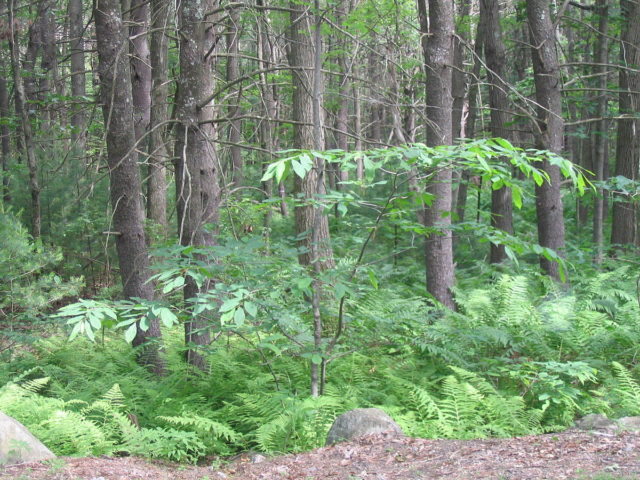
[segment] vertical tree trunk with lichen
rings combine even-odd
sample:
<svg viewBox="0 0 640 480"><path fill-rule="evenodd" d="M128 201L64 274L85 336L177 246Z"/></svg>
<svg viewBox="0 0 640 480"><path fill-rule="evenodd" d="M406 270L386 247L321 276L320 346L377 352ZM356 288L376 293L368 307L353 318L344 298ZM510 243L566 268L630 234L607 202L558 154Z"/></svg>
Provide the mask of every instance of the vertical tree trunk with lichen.
<svg viewBox="0 0 640 480"><path fill-rule="evenodd" d="M553 23L548 0L528 0L526 6L530 32L531 51L535 82L537 109L537 122L534 133L537 148L560 154L563 147L564 124L562 116L562 102L560 76ZM541 186L536 185L536 204L539 244L562 254L564 247L564 225L563 206L560 190L560 172L558 167L545 160L541 166L549 177L549 181L544 181ZM560 280L560 272L558 263L541 256L540 265L546 273L556 280Z"/></svg>
<svg viewBox="0 0 640 480"><path fill-rule="evenodd" d="M175 157L179 242L185 246L207 247L215 244L219 214L220 189L219 184L219 165L213 142L214 131L212 122L214 111L213 101L206 98L214 91L213 59L211 54L216 37L214 30L215 23L210 13L218 3L213 0L183 0L179 5L178 14L179 54L180 72L178 80L178 95L176 101L176 134ZM196 317L185 323L186 358L188 363L202 370L208 367L203 349L210 343L210 321L204 317ZM190 278L185 282L184 300L195 298L199 293L211 289L212 279L199 286ZM212 260L203 256L198 259L206 262Z"/></svg>
<svg viewBox="0 0 640 480"><path fill-rule="evenodd" d="M162 227L166 234L167 222L167 194L166 163L170 160L165 135L167 131L168 109L168 36L166 31L169 27L169 16L170 4L169 0L151 0L150 6L151 10L150 52L149 56L151 69L151 103L150 108L148 149L149 159L149 171L147 185L147 214L149 219Z"/></svg>
<svg viewBox="0 0 640 480"><path fill-rule="evenodd" d="M289 63L292 70L293 96L294 142L295 148L323 150L324 144L321 105L322 88L321 69L321 45L319 20L307 6L291 1L290 8L290 36ZM318 354L321 347L323 328L320 306L321 291L318 277L322 270L333 267L333 255L329 232L328 218L317 204L319 200L318 196L325 192L324 181L324 161L319 158L313 158L313 167L303 179L295 175L294 192L298 202L295 208L295 227L298 238L299 258L300 265L311 265L314 277L312 298L310 298L314 320L314 347ZM321 383L319 364L311 362L311 395L316 396L321 394Z"/></svg>
<svg viewBox="0 0 640 480"><path fill-rule="evenodd" d="M71 76L71 94L74 99L71 108L71 116L70 120L72 128L71 138L72 140L72 148L80 155L85 155L86 133L86 117L83 100L86 94L85 62L83 32L84 28L83 19L83 5L82 0L69 0L67 10L69 30L69 41Z"/></svg>
<svg viewBox="0 0 640 480"><path fill-rule="evenodd" d="M502 30L500 20L500 10L498 2L490 0L480 0L480 16L485 34L484 39L484 52L488 74L489 90L490 122L491 134L495 137L511 140L511 135L508 127L511 123L511 116L509 112L508 85L506 81L506 62L507 56L502 36ZM513 234L512 209L512 199L511 190L505 186L497 189L492 189L491 224L494 228ZM490 257L490 263L499 263L506 259L506 253L503 245L491 244Z"/></svg>
<svg viewBox="0 0 640 480"><path fill-rule="evenodd" d="M425 0L418 0L418 10L421 31L424 37L423 44L424 61L426 73L426 90L427 142L428 146L449 145L453 142L452 121L453 100L452 93L452 74L454 39L454 9L453 0L428 0L428 9ZM425 244L425 252L427 275L427 290L438 302L451 309L455 309L452 290L454 279L453 249L450 214L452 203L452 172L450 168L444 168L432 173L426 190L433 196L432 204L425 209L425 225L434 231L427 238Z"/></svg>
<svg viewBox="0 0 640 480"><path fill-rule="evenodd" d="M135 145L133 106L126 30L123 24L119 0L96 0L94 12L97 46L99 61L100 96L106 133L107 159L110 177L110 195L113 212L112 218L124 294L125 298L139 298L150 300L154 298L153 284L149 282L149 260L144 229L144 214L142 198L142 189ZM133 346L141 346L140 355L141 362L151 367L154 372L162 373L164 369L159 347L161 335L158 319L153 319L146 331L139 325Z"/></svg>

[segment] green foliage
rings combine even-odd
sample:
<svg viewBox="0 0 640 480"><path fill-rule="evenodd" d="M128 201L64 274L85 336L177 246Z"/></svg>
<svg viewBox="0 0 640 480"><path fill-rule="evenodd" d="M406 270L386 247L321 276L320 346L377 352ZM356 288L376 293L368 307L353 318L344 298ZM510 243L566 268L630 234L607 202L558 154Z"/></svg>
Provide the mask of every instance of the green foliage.
<svg viewBox="0 0 640 480"><path fill-rule="evenodd" d="M0 321L5 317L12 322L33 322L42 318L42 312L63 298L77 295L82 285L82 279L78 277L65 281L55 270L62 260L62 253L54 248L46 248L39 239L34 241L20 222L10 211L3 211L0 206Z"/></svg>
<svg viewBox="0 0 640 480"><path fill-rule="evenodd" d="M634 292L637 272L628 265L604 272L586 270L570 289L563 289L525 269L507 274L485 269L467 277L457 290L458 312L430 308L403 277L411 269L367 266L346 277L355 262L344 259L324 282L336 297L343 297L346 337L337 343L332 355L324 355L328 380L323 397L308 397L310 322L305 297L309 284L291 252L280 245L271 245L272 256L259 255L263 242L226 242L214 248L220 260L205 273L221 279L215 288L191 302L163 304L179 318L188 318L196 308L202 314L215 314L211 320L220 337L207 351L211 371L206 374L189 371L182 362L178 331L165 330L168 376L157 379L135 363L135 357L122 339L107 329L98 344L78 337L70 344L55 337L39 341L33 355L26 352L15 362L0 367L0 407L46 438L58 452L76 454L120 452L190 462L208 455L226 455L249 448L270 453L308 450L322 445L334 417L351 408L377 406L389 412L409 435L460 438L521 435L558 430L570 425L576 416L591 412L636 413L640 388L625 366L632 365L640 337L640 314ZM90 315L118 324L141 313L137 303L85 303L83 321L91 322ZM337 308L326 304L327 342L334 331ZM241 322L236 314L240 309L245 314ZM103 312L112 308L116 318ZM134 414L140 429L130 421ZM181 266L174 275L185 275ZM161 282L174 282L171 275Z"/></svg>

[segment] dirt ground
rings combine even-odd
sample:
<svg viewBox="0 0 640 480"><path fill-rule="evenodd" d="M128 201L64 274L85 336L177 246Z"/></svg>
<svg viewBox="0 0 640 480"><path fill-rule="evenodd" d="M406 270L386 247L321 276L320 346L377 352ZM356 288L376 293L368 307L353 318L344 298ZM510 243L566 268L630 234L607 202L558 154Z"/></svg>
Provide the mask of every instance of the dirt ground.
<svg viewBox="0 0 640 480"><path fill-rule="evenodd" d="M594 432L568 431L563 433L505 439L461 440L432 440L390 437L383 435L364 437L354 442L340 444L304 453L266 458L262 455L248 454L224 461L213 461L205 466L185 466L130 457L118 458L60 458L53 461L0 468L0 479L69 480L272 480L337 480L498 479L503 480L558 479L640 480L640 433L625 433L617 435Z"/></svg>

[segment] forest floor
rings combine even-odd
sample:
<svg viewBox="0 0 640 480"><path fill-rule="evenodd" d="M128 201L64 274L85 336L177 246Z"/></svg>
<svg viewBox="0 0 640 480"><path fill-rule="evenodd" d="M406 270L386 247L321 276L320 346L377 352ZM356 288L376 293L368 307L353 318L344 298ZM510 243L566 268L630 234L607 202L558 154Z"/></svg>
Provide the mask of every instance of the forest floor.
<svg viewBox="0 0 640 480"><path fill-rule="evenodd" d="M61 458L47 462L0 468L0 479L39 480L242 480L401 480L433 479L470 480L475 479L526 480L531 479L622 480L640 479L640 433L623 433L619 435L578 431L568 431L562 433L502 439L458 440L435 440L389 437L382 435L364 437L355 442L343 443L308 452L267 458L256 454L246 454L222 461L210 461L207 466L186 466L131 457Z"/></svg>

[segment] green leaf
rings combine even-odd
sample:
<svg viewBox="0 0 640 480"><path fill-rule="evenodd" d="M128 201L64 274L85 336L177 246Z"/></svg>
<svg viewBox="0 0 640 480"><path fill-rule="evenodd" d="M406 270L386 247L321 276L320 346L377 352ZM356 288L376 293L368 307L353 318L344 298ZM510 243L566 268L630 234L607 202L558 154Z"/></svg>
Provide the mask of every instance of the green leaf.
<svg viewBox="0 0 640 480"><path fill-rule="evenodd" d="M256 317L257 313L257 307L254 303L246 301L244 304L244 308L246 312L247 313L252 317Z"/></svg>
<svg viewBox="0 0 640 480"><path fill-rule="evenodd" d="M277 163L275 168L276 182L279 183L282 181L286 171L286 164L282 161L281 161Z"/></svg>
<svg viewBox="0 0 640 480"><path fill-rule="evenodd" d="M305 178L304 177L306 173L300 162L294 159L291 162L291 164L292 168L296 175L301 178Z"/></svg>
<svg viewBox="0 0 640 480"><path fill-rule="evenodd" d="M76 323L76 324L72 330L69 337L69 341L71 341L75 339L82 330L83 326L83 322L78 322L80 323Z"/></svg>
<svg viewBox="0 0 640 480"><path fill-rule="evenodd" d="M167 308L160 308L158 314L158 315L162 322L166 327L170 327L173 325L178 323L178 319L176 315L172 311Z"/></svg>
<svg viewBox="0 0 640 480"><path fill-rule="evenodd" d="M175 278L171 281L166 284L163 289L163 293L168 293L177 288L182 287L185 283L185 278L181 276Z"/></svg>
<svg viewBox="0 0 640 480"><path fill-rule="evenodd" d="M234 322L239 326L243 325L245 321L245 313L243 308L238 308L235 310L234 317Z"/></svg>
<svg viewBox="0 0 640 480"><path fill-rule="evenodd" d="M232 319L233 319L235 311L233 310L229 310L231 311L225 312L222 316L221 314L220 321L221 325L225 325L227 323Z"/></svg>
<svg viewBox="0 0 640 480"><path fill-rule="evenodd" d="M378 281L375 274L373 270L369 270L368 273L369 278L370 282L375 289L377 290L378 288Z"/></svg>
<svg viewBox="0 0 640 480"><path fill-rule="evenodd" d="M221 313L227 312L234 309L240 304L241 300L242 299L238 297L235 297L225 300L218 311Z"/></svg>
<svg viewBox="0 0 640 480"><path fill-rule="evenodd" d="M125 332L124 336L127 343L131 343L134 339L136 335L137 331L137 327L135 321L134 323L130 325L128 329Z"/></svg>
<svg viewBox="0 0 640 480"><path fill-rule="evenodd" d="M312 363L318 365L322 363L322 356L319 354L315 353L311 355L310 359Z"/></svg>

